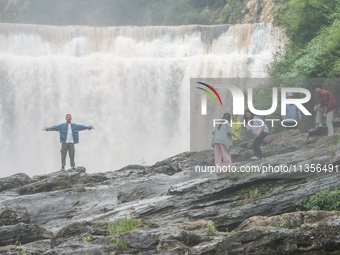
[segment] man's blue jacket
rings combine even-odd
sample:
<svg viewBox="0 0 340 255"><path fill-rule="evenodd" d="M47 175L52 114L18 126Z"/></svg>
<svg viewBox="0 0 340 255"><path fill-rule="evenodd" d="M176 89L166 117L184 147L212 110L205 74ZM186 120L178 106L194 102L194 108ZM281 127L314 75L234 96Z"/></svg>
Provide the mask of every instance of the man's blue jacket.
<svg viewBox="0 0 340 255"><path fill-rule="evenodd" d="M47 128L46 127L46 131L59 131L60 135L60 143L66 143L67 136L68 130L68 125L66 122L64 123ZM79 143L79 131L86 130L86 129L91 130L93 126L89 126L79 125L71 122L71 125L74 143Z"/></svg>

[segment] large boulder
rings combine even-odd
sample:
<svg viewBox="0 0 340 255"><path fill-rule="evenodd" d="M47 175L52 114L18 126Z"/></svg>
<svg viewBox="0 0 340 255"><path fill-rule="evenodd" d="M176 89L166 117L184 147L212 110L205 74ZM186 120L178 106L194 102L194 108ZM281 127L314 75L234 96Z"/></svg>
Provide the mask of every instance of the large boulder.
<svg viewBox="0 0 340 255"><path fill-rule="evenodd" d="M5 178L0 178L0 192L3 191L11 189L20 187L29 183L30 183L31 179L29 176L23 173L19 173Z"/></svg>
<svg viewBox="0 0 340 255"><path fill-rule="evenodd" d="M271 254L307 254L312 255L327 254L333 252L339 251L340 245L340 217L339 212L309 211L307 212L299 212L289 213L271 217L259 216L252 217L246 220L228 237L223 240L217 247L216 254L236 255Z"/></svg>

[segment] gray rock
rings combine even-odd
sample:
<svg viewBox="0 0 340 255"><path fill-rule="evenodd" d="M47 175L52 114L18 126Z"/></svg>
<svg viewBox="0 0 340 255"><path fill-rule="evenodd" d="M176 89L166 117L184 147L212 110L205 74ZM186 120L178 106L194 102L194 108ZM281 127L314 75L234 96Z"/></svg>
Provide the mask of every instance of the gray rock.
<svg viewBox="0 0 340 255"><path fill-rule="evenodd" d="M15 206L11 208L10 208L6 206L1 206L0 209L0 226L7 225L14 225L19 223L19 222L28 224L30 221L29 215L27 213L26 208L25 208L21 206Z"/></svg>
<svg viewBox="0 0 340 255"><path fill-rule="evenodd" d="M340 246L340 239L338 235L340 232L340 219L339 212L310 211L308 212L295 212L271 217L257 216L250 218L245 221L237 228L233 234L223 240L218 246L215 254L237 255L242 254L310 254L315 255L338 249Z"/></svg>
<svg viewBox="0 0 340 255"><path fill-rule="evenodd" d="M15 188L20 187L24 185L29 183L31 179L29 176L23 173L19 173L5 178L0 178L0 192L3 191Z"/></svg>
<svg viewBox="0 0 340 255"><path fill-rule="evenodd" d="M4 246L6 245L19 243L24 244L39 240L48 239L52 237L52 235L45 230L33 224L17 223L19 224L13 225L9 225L0 227L0 246Z"/></svg>
<svg viewBox="0 0 340 255"><path fill-rule="evenodd" d="M214 150L179 154L150 166L130 165L116 171L92 174L87 174L82 166L75 171L57 172L31 178L24 175L17 175L1 179L0 184L4 187L0 193L0 212L4 245L9 245L0 249L0 254L15 254L20 249L38 254L129 254L266 254L263 247L269 248L276 254L287 252L313 252L334 251L338 244L338 220L330 216L325 212L319 212L324 218L309 225L303 221L308 215L295 213L288 223L297 227L287 229L274 227L278 223L272 217L278 217L297 210L304 210L304 205L309 196L327 187L335 189L340 187L340 175L336 171L307 173L305 164L319 164L328 166L338 166L340 147L330 138L319 135L305 141L305 134L300 134L298 130L289 130L267 137L262 148L266 159L252 161L248 160L253 154L251 146L252 142L245 142L232 149L233 164L238 170L242 167L285 166L296 165L298 171L263 173L231 173L224 175L195 172L194 166L208 166L214 164ZM104 224L112 222L127 215L140 218L144 225L142 229L128 232L115 236L109 236ZM265 225L265 218L258 221L263 225L255 226L253 215L271 217L271 224ZM129 248L124 250L116 244L117 238L125 242ZM208 223L214 226L214 236L208 236ZM295 235L302 241L298 244L292 243L290 238ZM329 146L334 146L336 157L330 156ZM23 246L10 246L21 239ZM309 233L313 234L315 241L309 241ZM229 231L234 230L233 234L226 233L226 227ZM308 229L315 225L317 230ZM302 233L308 233L307 237Z"/></svg>

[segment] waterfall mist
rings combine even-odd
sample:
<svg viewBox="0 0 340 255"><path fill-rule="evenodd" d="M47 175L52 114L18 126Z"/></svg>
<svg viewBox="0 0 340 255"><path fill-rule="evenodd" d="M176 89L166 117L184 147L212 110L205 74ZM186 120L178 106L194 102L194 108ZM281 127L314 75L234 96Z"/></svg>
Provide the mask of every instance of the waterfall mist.
<svg viewBox="0 0 340 255"><path fill-rule="evenodd" d="M0 24L0 143L2 147L0 154L0 176L7 176L21 171L29 175L42 174L58 170L60 166L60 148L58 132L42 132L42 128L65 122L65 114L70 113L75 123L95 126L94 130L80 132L80 142L76 147L76 166L86 166L88 172L99 172L119 169L129 164L152 164L173 155L189 150L189 134L190 78L266 77L266 66L273 61L273 54L283 45L284 35L282 30L273 26L269 23L239 25L159 27L82 27L73 26L65 27L12 24Z"/></svg>

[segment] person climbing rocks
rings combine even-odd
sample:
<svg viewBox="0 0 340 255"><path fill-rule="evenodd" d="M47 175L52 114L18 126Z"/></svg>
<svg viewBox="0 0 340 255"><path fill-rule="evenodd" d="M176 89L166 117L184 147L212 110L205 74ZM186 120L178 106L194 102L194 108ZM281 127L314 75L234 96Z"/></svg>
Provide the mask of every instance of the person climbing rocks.
<svg viewBox="0 0 340 255"><path fill-rule="evenodd" d="M246 122L245 129L252 132L256 137L253 144L254 154L254 156L250 158L253 159L262 159L263 157L262 152L260 146L263 141L265 138L269 133L269 129L262 119L255 115L247 109L244 114Z"/></svg>
<svg viewBox="0 0 340 255"><path fill-rule="evenodd" d="M286 115L282 115L283 123L286 127L286 129L297 129L297 124L296 120L298 116L300 123L302 120L301 112L299 108L294 104L287 104L286 107ZM289 99L293 99L293 94L289 92L286 96L288 100Z"/></svg>
<svg viewBox="0 0 340 255"><path fill-rule="evenodd" d="M231 115L229 113L225 113L222 118L223 120L227 120L227 123L223 124L217 124L213 133L212 146L214 147L215 155L215 168L218 169L218 166L222 168L225 166L226 167L230 166L232 162L231 163L231 158L230 151L233 145L233 141L232 138L233 136L240 141L242 140L239 136L234 133L230 124L231 119Z"/></svg>
<svg viewBox="0 0 340 255"><path fill-rule="evenodd" d="M332 136L334 135L333 122L333 117L335 112L337 108L337 104L336 100L332 94L328 91L322 88L322 85L315 85L314 87L314 91L319 94L320 104L319 104L314 107L314 111L316 112L316 119L315 124L316 124L315 128L314 128L308 131L310 132L314 132L318 130L322 127L324 118L326 119L326 123L328 130L328 136Z"/></svg>
<svg viewBox="0 0 340 255"><path fill-rule="evenodd" d="M59 131L60 135L61 151L61 164L62 166L60 170L64 171L65 170L66 162L66 158L67 152L68 150L72 170L75 170L75 163L74 159L75 155L75 151L74 144L79 143L79 131L86 130L90 130L95 128L93 126L89 126L79 125L71 122L72 119L71 114L67 114L66 117L66 123L61 123L61 124L46 128L46 127L42 128L43 131Z"/></svg>

